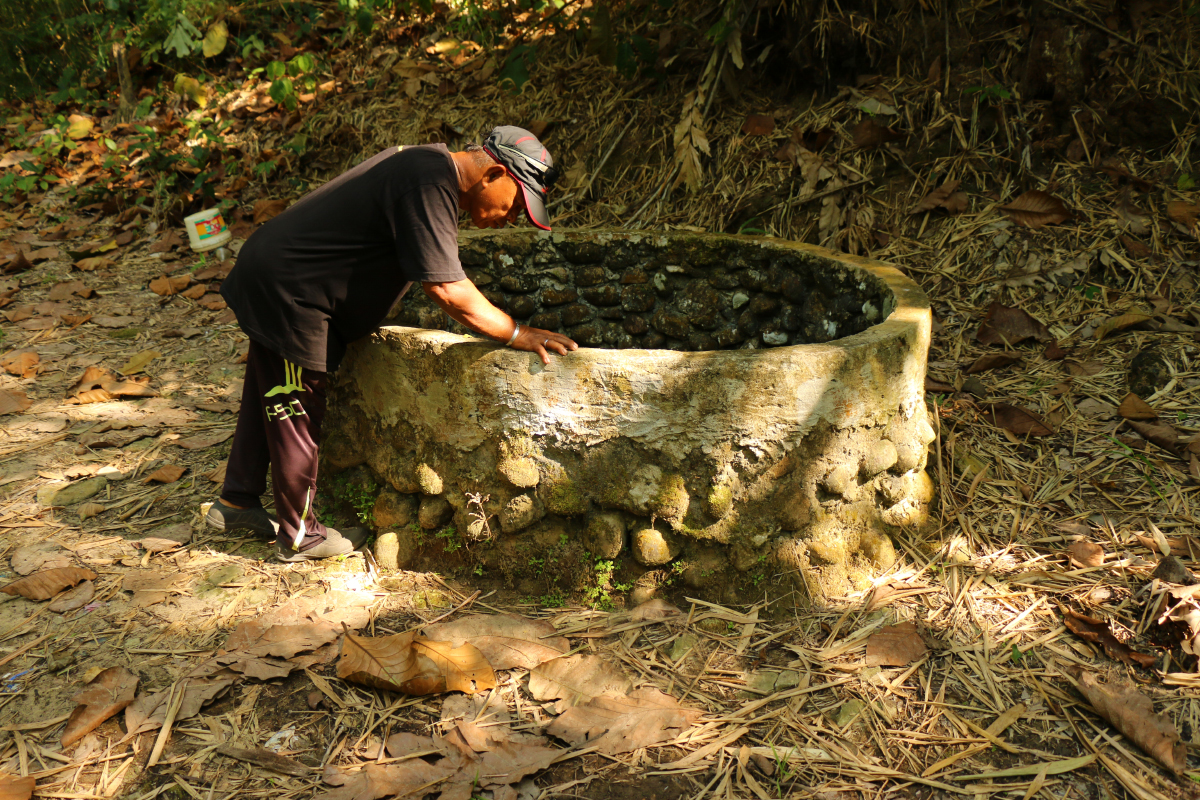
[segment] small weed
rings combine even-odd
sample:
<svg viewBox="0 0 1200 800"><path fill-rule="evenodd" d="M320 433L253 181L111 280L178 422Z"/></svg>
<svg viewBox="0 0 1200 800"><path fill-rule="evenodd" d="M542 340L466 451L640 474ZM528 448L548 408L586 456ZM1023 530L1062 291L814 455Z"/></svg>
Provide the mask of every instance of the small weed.
<svg viewBox="0 0 1200 800"><path fill-rule="evenodd" d="M555 587L548 593L540 597L539 602L542 607L547 608L560 608L566 606L566 597L561 590Z"/></svg>
<svg viewBox="0 0 1200 800"><path fill-rule="evenodd" d="M464 544L456 529L452 525L436 533L435 538L443 540L443 548L444 552L449 553L454 552L461 548Z"/></svg>
<svg viewBox="0 0 1200 800"><path fill-rule="evenodd" d="M614 562L609 560L596 560L594 570L595 583L584 591L584 601L594 609L611 610L614 606L611 591L626 592L632 588L632 584L613 583L613 576L616 567Z"/></svg>
<svg viewBox="0 0 1200 800"><path fill-rule="evenodd" d="M335 504L349 506L352 510L358 521L367 526L373 526L373 509L377 494L380 488L373 479L368 478L365 482L360 483L352 481L345 473L334 479L330 493ZM318 516L325 522L324 516Z"/></svg>

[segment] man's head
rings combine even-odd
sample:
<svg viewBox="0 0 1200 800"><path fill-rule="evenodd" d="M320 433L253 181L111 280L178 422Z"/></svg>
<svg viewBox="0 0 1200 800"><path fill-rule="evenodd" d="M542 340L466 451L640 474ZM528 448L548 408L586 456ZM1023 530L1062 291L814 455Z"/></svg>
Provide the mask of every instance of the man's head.
<svg viewBox="0 0 1200 800"><path fill-rule="evenodd" d="M534 225L545 230L550 230L545 204L548 189L558 177L548 150L528 131L514 126L500 126L490 132L482 147L470 145L463 154L469 158L472 172L463 189L462 205L470 214L475 225L482 228L502 227L506 224L514 224L522 211L526 212Z"/></svg>

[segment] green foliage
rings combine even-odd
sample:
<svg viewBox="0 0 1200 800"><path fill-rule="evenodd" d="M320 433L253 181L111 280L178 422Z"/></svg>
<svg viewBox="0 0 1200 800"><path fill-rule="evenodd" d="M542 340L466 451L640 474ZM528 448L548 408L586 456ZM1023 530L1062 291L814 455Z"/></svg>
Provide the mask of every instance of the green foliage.
<svg viewBox="0 0 1200 800"><path fill-rule="evenodd" d="M463 540L459 535L455 527L449 526L435 534L435 538L442 540L443 548L443 552L448 553L455 552L463 546Z"/></svg>
<svg viewBox="0 0 1200 800"><path fill-rule="evenodd" d="M1000 102L998 101L1012 99L1013 96L1010 90L999 84L987 86L977 86L967 87L964 91L968 94L978 94L983 99L993 103Z"/></svg>
<svg viewBox="0 0 1200 800"><path fill-rule="evenodd" d="M600 559L595 562L593 578L595 582L584 591L584 603L598 610L611 610L614 606L611 591L626 592L632 588L632 584L624 583L613 583L613 577L616 567L613 561Z"/></svg>

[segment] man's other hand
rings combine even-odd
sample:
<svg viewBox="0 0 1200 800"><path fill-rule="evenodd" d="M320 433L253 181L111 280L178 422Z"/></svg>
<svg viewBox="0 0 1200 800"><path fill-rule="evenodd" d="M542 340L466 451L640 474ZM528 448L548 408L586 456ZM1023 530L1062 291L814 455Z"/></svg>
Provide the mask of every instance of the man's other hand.
<svg viewBox="0 0 1200 800"><path fill-rule="evenodd" d="M543 362L548 365L550 361L549 353L553 352L562 355L578 349L577 343L564 335L541 329L523 326L511 346L514 349L537 353Z"/></svg>

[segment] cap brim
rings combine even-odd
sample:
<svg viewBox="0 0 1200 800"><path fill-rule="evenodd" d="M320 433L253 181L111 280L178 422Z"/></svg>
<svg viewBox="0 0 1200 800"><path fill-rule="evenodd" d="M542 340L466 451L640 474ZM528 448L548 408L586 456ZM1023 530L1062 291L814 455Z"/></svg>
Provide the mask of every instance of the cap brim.
<svg viewBox="0 0 1200 800"><path fill-rule="evenodd" d="M518 180L517 183L521 187L525 203L525 207L530 220L535 226L543 230L550 231L549 219L548 214L543 201L537 194L526 187L524 183Z"/></svg>

